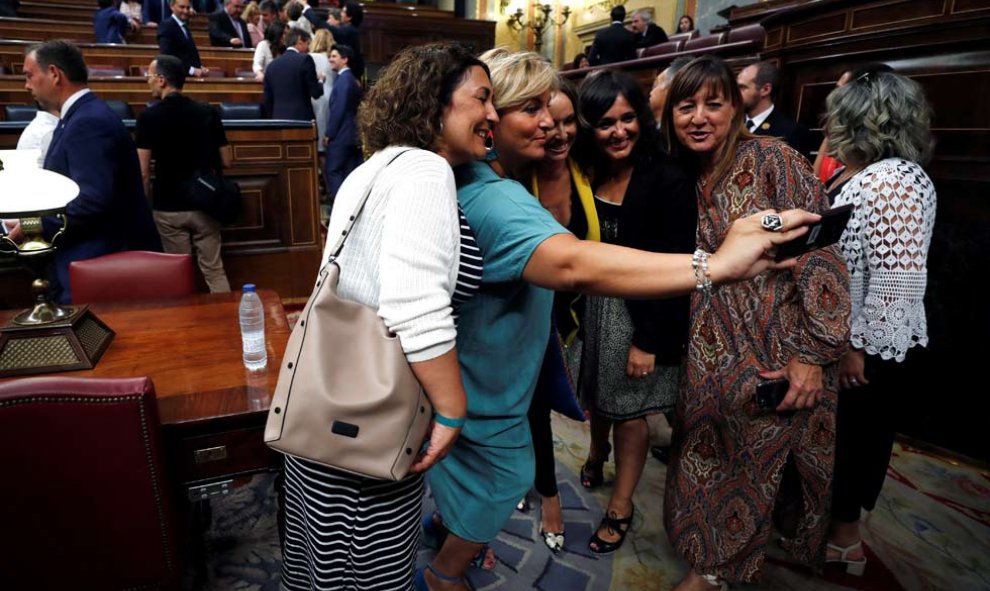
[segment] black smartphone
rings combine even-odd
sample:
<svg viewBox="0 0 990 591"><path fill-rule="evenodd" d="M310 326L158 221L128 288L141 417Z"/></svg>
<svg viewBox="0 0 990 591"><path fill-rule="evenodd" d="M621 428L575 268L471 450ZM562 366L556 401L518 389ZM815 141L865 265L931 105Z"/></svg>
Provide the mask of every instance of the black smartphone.
<svg viewBox="0 0 990 591"><path fill-rule="evenodd" d="M810 251L833 244L839 240L851 216L853 205L848 204L830 210L822 215L821 219L816 223L810 226L808 232L803 235L788 242L778 245L775 258L777 262L802 255Z"/></svg>
<svg viewBox="0 0 990 591"><path fill-rule="evenodd" d="M771 411L777 408L783 400L790 386L788 379L780 378L782 379L767 380L760 382L756 388L755 399L758 406L763 410Z"/></svg>

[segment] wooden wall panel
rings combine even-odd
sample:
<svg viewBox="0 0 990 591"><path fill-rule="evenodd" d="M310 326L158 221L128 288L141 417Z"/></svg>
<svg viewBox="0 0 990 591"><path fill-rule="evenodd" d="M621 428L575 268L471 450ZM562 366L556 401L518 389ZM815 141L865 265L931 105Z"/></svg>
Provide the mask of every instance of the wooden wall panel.
<svg viewBox="0 0 990 591"><path fill-rule="evenodd" d="M898 0L893 2L881 3L872 3L868 6L861 9L855 9L850 12L850 29L854 31L862 29L879 27L888 28L892 25L901 25L929 19L936 19L943 15L947 6L947 0Z"/></svg>

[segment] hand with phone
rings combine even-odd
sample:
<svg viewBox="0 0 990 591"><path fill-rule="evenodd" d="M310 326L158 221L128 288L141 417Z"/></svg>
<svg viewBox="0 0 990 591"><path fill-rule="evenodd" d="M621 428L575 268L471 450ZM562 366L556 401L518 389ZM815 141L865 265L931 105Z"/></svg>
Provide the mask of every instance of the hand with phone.
<svg viewBox="0 0 990 591"><path fill-rule="evenodd" d="M849 204L837 207L823 213L820 220L810 225L807 233L794 239L779 245L776 249L775 261L779 262L802 255L808 252L836 243L841 237L851 216L853 205Z"/></svg>
<svg viewBox="0 0 990 591"><path fill-rule="evenodd" d="M816 406L823 392L823 371L821 366L803 363L795 356L784 368L774 371L760 371L760 377L766 380L778 380L782 378L789 382L789 386L780 404L773 410L780 412L810 408Z"/></svg>

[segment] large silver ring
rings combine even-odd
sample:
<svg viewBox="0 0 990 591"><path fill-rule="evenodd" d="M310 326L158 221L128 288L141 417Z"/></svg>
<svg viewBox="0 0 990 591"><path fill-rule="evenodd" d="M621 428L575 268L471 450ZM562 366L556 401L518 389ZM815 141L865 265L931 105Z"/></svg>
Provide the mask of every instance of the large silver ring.
<svg viewBox="0 0 990 591"><path fill-rule="evenodd" d="M768 231L775 232L780 231L783 227L783 221L781 215L776 213L767 214L762 217L761 224L764 229Z"/></svg>
<svg viewBox="0 0 990 591"><path fill-rule="evenodd" d="M858 380L854 378L850 378L849 381L851 385L858 385Z"/></svg>

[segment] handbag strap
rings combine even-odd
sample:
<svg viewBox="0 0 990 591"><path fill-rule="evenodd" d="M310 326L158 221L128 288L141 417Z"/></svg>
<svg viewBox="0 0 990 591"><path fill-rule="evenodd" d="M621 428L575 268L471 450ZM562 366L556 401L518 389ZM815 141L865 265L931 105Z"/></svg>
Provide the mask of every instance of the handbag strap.
<svg viewBox="0 0 990 591"><path fill-rule="evenodd" d="M336 259L339 255L343 247L345 240L363 209L368 199L378 177L389 165L402 155L413 150L409 149L403 150L394 156L380 169L376 172L364 194L357 205L353 213L348 219L342 232L336 244L329 255L328 262Z"/></svg>

